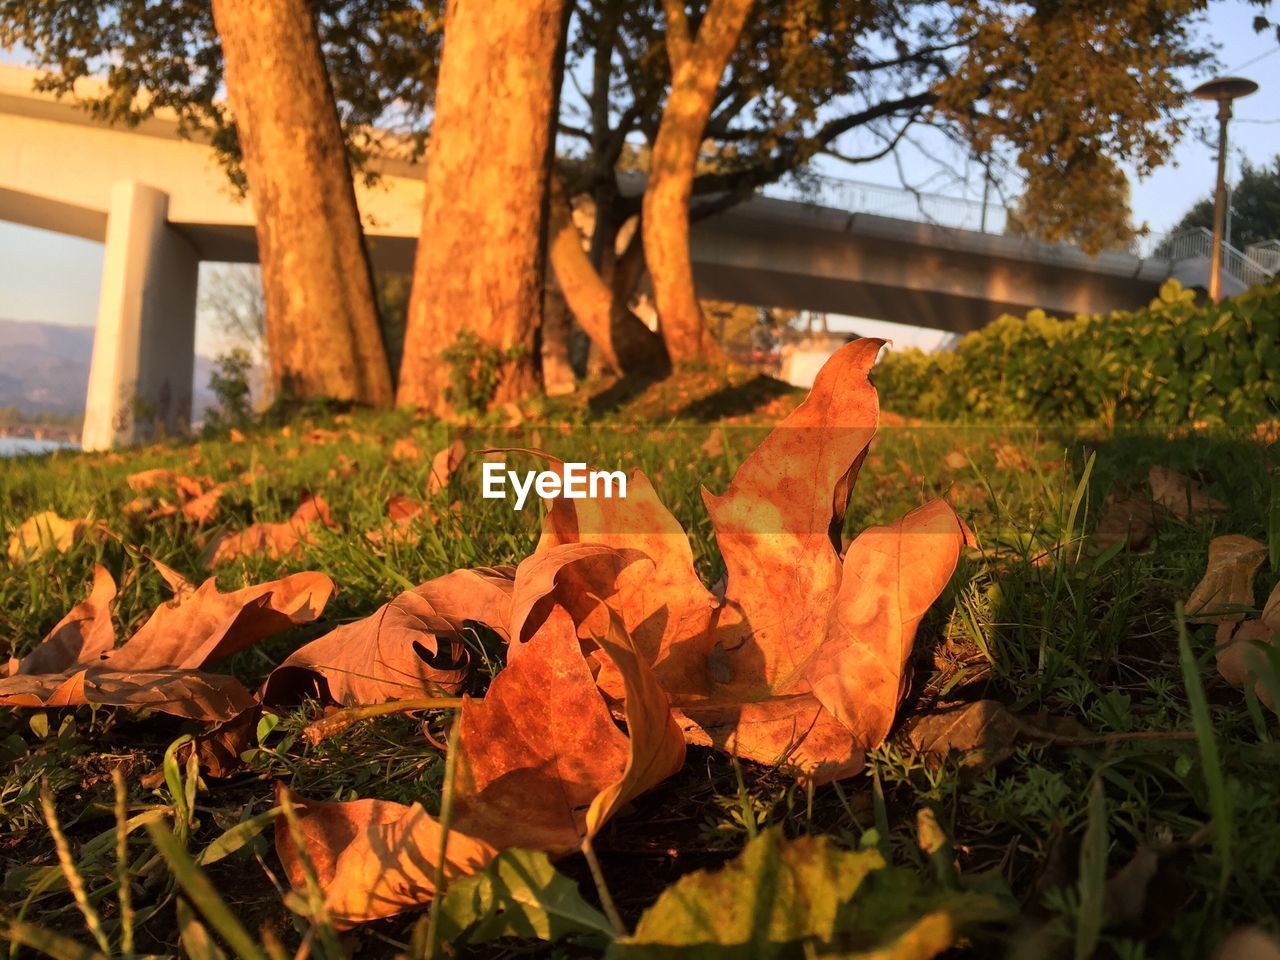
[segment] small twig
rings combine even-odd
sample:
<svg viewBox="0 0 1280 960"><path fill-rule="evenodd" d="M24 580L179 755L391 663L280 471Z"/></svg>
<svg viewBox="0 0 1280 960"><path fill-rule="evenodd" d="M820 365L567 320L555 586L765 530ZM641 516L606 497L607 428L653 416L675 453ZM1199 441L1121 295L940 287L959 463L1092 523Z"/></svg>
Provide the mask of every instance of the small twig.
<svg viewBox="0 0 1280 960"><path fill-rule="evenodd" d="M593 848L590 835L583 838L581 849L586 859L605 914L618 937L626 936L627 932L613 899L607 887L601 867Z"/></svg>
<svg viewBox="0 0 1280 960"><path fill-rule="evenodd" d="M309 724L302 731L305 739L314 744L344 731L356 723L366 719L398 713L406 713L428 709L460 709L464 698L452 697L436 697L400 700L377 704L357 705L341 709Z"/></svg>

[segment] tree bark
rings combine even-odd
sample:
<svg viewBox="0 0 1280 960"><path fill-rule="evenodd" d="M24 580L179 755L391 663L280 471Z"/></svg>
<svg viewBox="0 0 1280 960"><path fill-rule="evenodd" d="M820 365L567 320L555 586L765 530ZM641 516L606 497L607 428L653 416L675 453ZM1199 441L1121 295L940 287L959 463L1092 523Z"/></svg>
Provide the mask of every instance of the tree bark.
<svg viewBox="0 0 1280 960"><path fill-rule="evenodd" d="M723 356L705 324L696 294L689 245L689 205L700 146L721 77L743 28L753 0L710 0L695 37L691 32L683 0L663 0L667 23L667 48L672 70L672 84L652 149L643 208L644 245L663 336L673 363L723 360Z"/></svg>
<svg viewBox="0 0 1280 960"><path fill-rule="evenodd" d="M598 350L600 358L611 371L617 374L662 372L669 365L662 339L646 327L627 307L627 297L600 276L583 247L579 231L573 222L570 206L558 178L552 177L550 225L551 232L550 259L556 281L576 320ZM634 267L625 275L620 262L612 272L620 285L638 283L638 273Z"/></svg>
<svg viewBox="0 0 1280 960"><path fill-rule="evenodd" d="M254 210L264 290L268 352L277 396L340 399L381 406L392 403L391 376L379 327L370 271L344 138L308 0L213 0L212 11L223 49L228 97L235 118Z"/></svg>
<svg viewBox="0 0 1280 960"><path fill-rule="evenodd" d="M428 155L422 229L416 259L397 402L447 414L450 368L439 355L468 330L502 356L495 402L517 399L539 390L538 335L542 313L546 193L551 154L552 113L557 91L559 45L564 31L564 0L452 0L446 5L445 34Z"/></svg>

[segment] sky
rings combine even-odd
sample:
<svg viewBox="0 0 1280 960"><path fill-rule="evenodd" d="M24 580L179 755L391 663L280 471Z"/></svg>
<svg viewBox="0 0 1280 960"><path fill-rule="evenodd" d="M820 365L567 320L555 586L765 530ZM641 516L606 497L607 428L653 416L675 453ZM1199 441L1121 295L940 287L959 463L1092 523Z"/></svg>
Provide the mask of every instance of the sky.
<svg viewBox="0 0 1280 960"><path fill-rule="evenodd" d="M0 318L90 326L95 322L102 255L101 244L0 222ZM1222 74L1239 74L1257 81L1263 89L1252 97L1237 102L1231 133L1231 170L1238 171L1242 157L1260 165L1280 153L1280 48L1273 32L1254 34L1251 21L1257 9L1243 0L1219 0L1213 4L1201 32L1217 46ZM1215 168L1215 149L1192 132L1177 145L1170 162L1143 181L1133 182L1132 200L1135 222L1147 224L1155 237L1171 227L1194 202L1212 191ZM921 156L906 154L901 159L902 173L891 159L851 167L826 158L818 166L827 175L898 186L904 173L910 183L928 188L937 183L937 169ZM939 334L869 321L856 321L853 326L837 322L834 327L855 329L866 335L889 335L901 345L929 346L941 341ZM206 316L199 318L197 329L197 350L211 356L226 346L226 340ZM1212 132L1214 105L1197 103L1192 109L1202 132ZM0 51L0 59L12 62L17 58ZM1191 84L1208 77L1191 78Z"/></svg>

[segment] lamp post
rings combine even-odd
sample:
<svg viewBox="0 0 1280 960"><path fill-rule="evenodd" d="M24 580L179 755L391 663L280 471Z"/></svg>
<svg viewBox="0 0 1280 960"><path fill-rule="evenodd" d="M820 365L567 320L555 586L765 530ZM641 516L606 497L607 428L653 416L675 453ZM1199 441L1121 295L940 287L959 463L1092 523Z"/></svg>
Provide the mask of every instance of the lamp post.
<svg viewBox="0 0 1280 960"><path fill-rule="evenodd" d="M1219 302L1221 298L1222 247L1227 205L1225 177L1228 143L1227 133L1228 123L1232 116L1232 101L1258 91L1258 84L1245 78L1226 77L1212 80L1200 85L1190 93L1196 99L1218 102L1219 133L1214 211L1214 220L1209 283L1209 296L1214 303Z"/></svg>

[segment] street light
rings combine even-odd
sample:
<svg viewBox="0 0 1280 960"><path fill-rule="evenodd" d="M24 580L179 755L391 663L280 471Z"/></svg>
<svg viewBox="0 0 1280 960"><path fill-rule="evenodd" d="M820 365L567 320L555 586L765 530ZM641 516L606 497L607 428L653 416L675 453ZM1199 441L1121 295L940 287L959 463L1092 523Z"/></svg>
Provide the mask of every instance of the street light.
<svg viewBox="0 0 1280 960"><path fill-rule="evenodd" d="M1209 284L1209 296L1214 303L1219 302L1221 298L1222 247L1227 203L1225 181L1227 153L1227 133L1228 123L1232 116L1232 101L1257 92L1258 84L1245 78L1225 77L1209 81L1195 88L1191 94L1195 99L1218 102L1219 137L1214 212L1214 221Z"/></svg>

